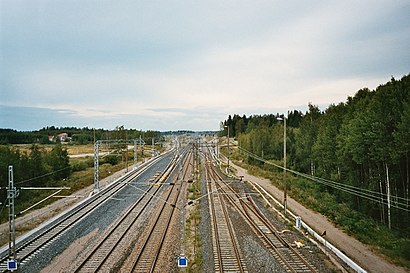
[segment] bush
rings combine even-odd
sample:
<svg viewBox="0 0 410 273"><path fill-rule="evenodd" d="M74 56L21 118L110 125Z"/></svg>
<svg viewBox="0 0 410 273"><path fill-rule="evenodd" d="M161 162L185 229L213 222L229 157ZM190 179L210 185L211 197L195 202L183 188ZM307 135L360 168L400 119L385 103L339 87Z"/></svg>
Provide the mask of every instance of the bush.
<svg viewBox="0 0 410 273"><path fill-rule="evenodd" d="M112 165L116 165L120 162L120 158L118 156L114 155L109 155L105 156L103 161L105 162L103 163L107 163Z"/></svg>
<svg viewBox="0 0 410 273"><path fill-rule="evenodd" d="M85 159L72 159L70 160L71 168L72 172L76 172L85 170L90 167L93 167L94 163L93 158L87 158Z"/></svg>

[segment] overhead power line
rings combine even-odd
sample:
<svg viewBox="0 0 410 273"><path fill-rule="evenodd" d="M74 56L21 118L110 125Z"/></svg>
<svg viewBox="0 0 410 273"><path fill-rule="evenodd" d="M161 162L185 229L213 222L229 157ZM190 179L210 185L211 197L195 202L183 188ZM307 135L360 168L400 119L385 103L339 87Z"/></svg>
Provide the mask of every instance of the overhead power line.
<svg viewBox="0 0 410 273"><path fill-rule="evenodd" d="M68 169L72 167L71 166L67 166L67 167L51 172L35 177L28 179L20 181L16 183L13 184L17 185L22 184L28 182L42 178L49 176L54 174Z"/></svg>
<svg viewBox="0 0 410 273"><path fill-rule="evenodd" d="M387 198L387 194L358 187L318 177L306 174L286 168L286 169L282 166L266 160L259 156L243 148L238 146L239 150L246 153L247 155L264 163L286 171L313 181L336 189L359 197L382 204L383 205L387 206L387 201L384 199ZM391 196L391 199L395 201L391 204L392 207L408 212L410 211L408 204L409 204L409 199L397 196Z"/></svg>

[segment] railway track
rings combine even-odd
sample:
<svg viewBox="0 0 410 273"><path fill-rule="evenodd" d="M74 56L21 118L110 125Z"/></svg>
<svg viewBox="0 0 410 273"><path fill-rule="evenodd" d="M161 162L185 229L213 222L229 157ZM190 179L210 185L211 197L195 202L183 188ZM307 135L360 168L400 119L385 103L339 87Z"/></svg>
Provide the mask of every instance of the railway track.
<svg viewBox="0 0 410 273"><path fill-rule="evenodd" d="M240 202L246 214L254 224L254 228L272 254L288 272L318 272L313 265L309 263L298 250L294 248L285 240L274 226L269 222L250 197L248 195L247 199L248 203L241 198Z"/></svg>
<svg viewBox="0 0 410 273"><path fill-rule="evenodd" d="M231 187L229 183L226 183L220 174L211 166L210 170L215 179L217 190L220 193L233 205L262 241L273 256L283 267L288 272L318 272L316 268L296 249L291 246L281 235L275 227L268 221L266 216L261 212L250 196L243 195L237 192Z"/></svg>
<svg viewBox="0 0 410 273"><path fill-rule="evenodd" d="M215 272L247 272L246 265L242 257L237 239L228 214L224 199L219 195L219 191L217 188L217 181L218 179L209 163L211 161L207 161L206 174L206 179L209 193L208 197L211 220L211 225L213 244L214 262Z"/></svg>
<svg viewBox="0 0 410 273"><path fill-rule="evenodd" d="M128 184L126 183L135 179L146 170L160 160L159 158L150 162L146 165L138 169L131 171L109 187L92 196L55 220L47 225L23 242L17 245L16 251L19 263L22 265L26 262L32 259L46 247L58 238L82 219L88 215L98 207L120 191ZM0 262L0 272L7 272L7 256L3 256Z"/></svg>
<svg viewBox="0 0 410 273"><path fill-rule="evenodd" d="M152 184L142 195L121 217L105 235L93 249L85 257L73 272L97 272L101 270L108 273L112 268L112 264L107 264L108 259L112 253L121 253L121 243L130 240L129 232L138 227L137 224L140 216L141 216L152 200L161 189L152 185L158 183L162 180L165 180L169 174L169 170L174 169L175 162L171 162L163 174L156 177Z"/></svg>
<svg viewBox="0 0 410 273"><path fill-rule="evenodd" d="M173 180L164 192L165 196L162 196L163 201L158 210L147 229L146 235L140 238L129 258L122 268L121 272L157 272L156 268L164 243L166 240L172 219L176 216L175 210L178 209L178 202L182 192L184 192L183 187L186 187L187 175L189 169L189 158L193 156L192 153L187 156L183 156L183 160L181 169L175 171L185 170L181 178L178 175L174 176Z"/></svg>

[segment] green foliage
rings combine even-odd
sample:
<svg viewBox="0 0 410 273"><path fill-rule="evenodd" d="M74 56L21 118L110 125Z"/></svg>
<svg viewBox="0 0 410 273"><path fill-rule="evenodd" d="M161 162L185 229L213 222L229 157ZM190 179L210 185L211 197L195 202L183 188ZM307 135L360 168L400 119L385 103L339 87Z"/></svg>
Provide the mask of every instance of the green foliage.
<svg viewBox="0 0 410 273"><path fill-rule="evenodd" d="M312 149L316 140L318 128L320 124L319 120L322 115L318 107L311 104L309 104L309 111L305 115L300 125L299 130L295 137L295 152L294 159L295 163L300 171L313 174L315 173L315 159L313 156Z"/></svg>
<svg viewBox="0 0 410 273"><path fill-rule="evenodd" d="M92 157L88 157L84 158L70 159L70 163L72 172L76 172L85 170L90 167L93 167L94 165L94 161Z"/></svg>
<svg viewBox="0 0 410 273"><path fill-rule="evenodd" d="M398 153L396 159L400 158L400 156L409 156L410 146L410 100L408 100L403 106L403 112L399 122L397 126L397 130L393 133L396 149Z"/></svg>
<svg viewBox="0 0 410 273"><path fill-rule="evenodd" d="M54 146L47 159L48 163L51 167L53 172L53 176L55 180L64 179L68 178L70 174L71 170L70 166L69 161L68 153L66 149L63 149L61 144L58 144Z"/></svg>
<svg viewBox="0 0 410 273"><path fill-rule="evenodd" d="M14 182L16 186L28 186L41 187L53 185L61 185L61 180L70 177L71 169L69 162L68 152L59 145L55 145L52 150L48 152L36 145L32 145L28 153L22 152L18 149L10 146L0 146L0 174L1 188L4 189L8 184L8 166L13 165L13 172ZM29 195L22 194L19 200L32 199ZM1 199L4 200L6 196L6 190L1 190Z"/></svg>
<svg viewBox="0 0 410 273"><path fill-rule="evenodd" d="M410 176L410 74L399 80L394 79L374 90L364 88L358 91L354 97L348 97L347 102L329 106L323 113L316 105L308 104L308 111L304 114L294 110L288 114L287 143L287 166L301 172L318 176L344 184L374 191L373 195L380 203L345 193L326 186L318 186L317 190L326 192L335 196L337 201L368 215L377 221L387 225L387 206L379 203L387 204L387 186L389 186L392 195L403 200L409 200ZM283 159L283 122L276 119L281 115L268 114L263 116L257 115L248 117L236 115L230 116L223 124L229 127L230 135L237 137L239 146L265 159L279 161ZM409 206L406 210L391 209L391 222L394 227L410 234L410 228L404 219L410 219ZM251 164L260 166L261 162L249 157L244 160ZM227 127L223 133L227 134Z"/></svg>
<svg viewBox="0 0 410 273"><path fill-rule="evenodd" d="M120 161L120 157L118 155L110 154L106 156L105 156L103 160L103 162L113 165L117 165Z"/></svg>
<svg viewBox="0 0 410 273"><path fill-rule="evenodd" d="M16 187L29 186L37 187L56 186L61 186L66 182L61 179L69 177L71 168L70 167L67 151L58 145L54 146L52 150L48 151L36 145L32 145L28 152L22 152L17 148L9 146L0 146L0 177L1 185L0 198L2 202L6 202L6 191L5 189L8 185L8 166L13 166L13 173L14 183ZM41 200L51 193L47 191L27 191L21 191L16 204L16 213ZM7 220L7 214L3 212L0 216L1 221ZM42 205L48 205L52 200L49 200Z"/></svg>
<svg viewBox="0 0 410 273"><path fill-rule="evenodd" d="M57 143L59 140L56 136L62 133L67 133L71 140L73 142L77 144L86 144L93 143L95 138L96 140L107 139L136 139L141 136L146 143L151 143L151 139L154 138L156 142L162 140L161 132L155 131L144 131L132 129L125 129L124 126L118 126L113 130L97 129L85 127L84 128L68 127L63 127L47 126L37 131L27 132L20 132L10 129L4 129L0 128L0 145L9 144L30 144L37 143L46 144L55 143L49 141L49 136L54 136Z"/></svg>
<svg viewBox="0 0 410 273"><path fill-rule="evenodd" d="M72 136L72 140L76 143L82 145L93 142L93 137L91 133L91 132L87 133L79 133L75 134Z"/></svg>
<svg viewBox="0 0 410 273"><path fill-rule="evenodd" d="M221 128L222 132L221 136L228 136L228 126L229 130L230 137L239 137L241 134L250 132L261 127L271 127L277 124L282 123L278 119L278 117L283 117L283 115L276 114L276 115L271 114L263 115L253 115L247 118L246 115L240 116L235 114L232 118L230 114L227 120L221 123ZM289 111L287 119L288 121L288 126L294 128L299 127L299 125L303 119L303 113L297 110Z"/></svg>
<svg viewBox="0 0 410 273"><path fill-rule="evenodd" d="M370 245L376 246L381 252L390 257L397 263L403 266L410 268L410 238L404 234L396 231L389 230L386 226L382 225L365 214L352 209L346 202L340 202L335 195L321 188L318 184L306 179L290 175L287 176L288 182L289 194L300 203L311 209L317 211L326 216L333 222L349 234L353 235L363 242ZM269 179L278 187L283 189L282 180L282 172L277 169L272 169L268 171L267 164L262 168L256 167L251 165L247 166L242 163L237 163L247 168L250 174L264 177Z"/></svg>
<svg viewBox="0 0 410 273"><path fill-rule="evenodd" d="M330 187L289 177L291 187L289 193L301 202L327 216L349 233L354 234L363 241L379 246L382 251L400 263L410 268L410 242L409 238L410 230L409 224L410 214L409 197L410 187L410 74L399 80L393 80L372 90L365 88L358 91L354 97L348 97L347 102L329 106L323 113L310 103L309 110L298 119L289 115L287 133L287 163L292 169L335 181L341 185L352 186L371 191L371 200ZM243 119L247 130L237 135L239 146L265 159L280 161L283 157L281 150L283 143L283 124L276 121L278 115L253 116ZM387 187L392 195L392 205L400 205L403 209L391 208L391 229L388 229ZM239 128L243 126L235 118L229 118L223 124ZM244 162L266 168L260 161L245 156ZM264 175L275 179L276 173L265 173Z"/></svg>

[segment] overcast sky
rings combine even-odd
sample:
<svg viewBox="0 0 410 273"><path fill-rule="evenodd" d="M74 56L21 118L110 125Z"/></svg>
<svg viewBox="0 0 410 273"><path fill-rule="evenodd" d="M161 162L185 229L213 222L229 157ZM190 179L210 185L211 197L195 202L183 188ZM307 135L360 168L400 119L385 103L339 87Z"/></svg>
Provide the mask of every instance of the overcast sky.
<svg viewBox="0 0 410 273"><path fill-rule="evenodd" d="M111 129L120 124L127 128L165 130L218 130L220 122L230 114L246 115L282 112L295 109L306 111L309 101L324 110L329 104L343 102L363 86L372 89L394 77L398 79L410 72L410 0L308 1L217 0L107 1L62 0L36 1L0 0L0 128L11 128L19 130L31 130L53 125L60 126L94 127Z"/></svg>

